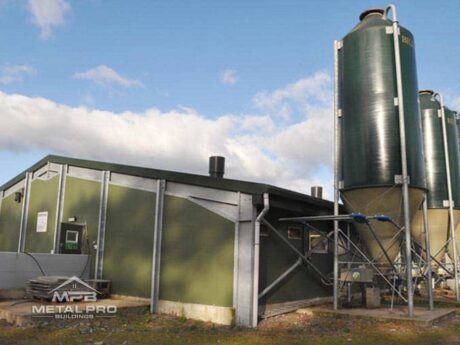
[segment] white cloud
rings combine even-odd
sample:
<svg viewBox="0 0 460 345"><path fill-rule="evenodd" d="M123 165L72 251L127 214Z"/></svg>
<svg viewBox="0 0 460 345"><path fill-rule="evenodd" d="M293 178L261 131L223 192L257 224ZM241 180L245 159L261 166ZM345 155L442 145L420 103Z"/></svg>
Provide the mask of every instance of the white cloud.
<svg viewBox="0 0 460 345"><path fill-rule="evenodd" d="M113 85L121 86L129 88L132 87L142 87L143 85L140 81L136 80L129 79L120 75L116 71L105 65L100 65L96 67L83 72L78 72L73 75L73 78L77 79L81 79L90 80L100 85L106 86Z"/></svg>
<svg viewBox="0 0 460 345"><path fill-rule="evenodd" d="M0 149L13 151L36 149L70 156L109 161L203 174L207 174L207 160L210 155L223 155L227 157L227 170L226 177L263 182L307 193L312 184L330 186L332 149L332 107L329 101L311 100L322 105L307 107L300 121L287 125L274 122L271 113L244 115L225 114L215 118L206 118L191 108L180 108L166 112L153 108L140 113L132 112L114 113L109 111L93 110L83 107L70 107L42 98L34 98L18 95L12 95L0 92L0 128L9 128L0 137Z"/></svg>
<svg viewBox="0 0 460 345"><path fill-rule="evenodd" d="M27 8L30 13L32 17L32 21L35 25L41 29L40 36L42 39L46 39L50 37L52 33L52 28L63 25L65 20L64 19L66 13L70 10L70 6L68 2L64 0L29 0L28 3Z"/></svg>
<svg viewBox="0 0 460 345"><path fill-rule="evenodd" d="M294 110L303 113L309 109L312 105L319 104L323 105L331 101L331 79L329 74L324 71L319 71L311 77L301 79L282 88L272 91L262 91L256 94L253 98L253 102L257 108L272 112L285 119L289 118Z"/></svg>
<svg viewBox="0 0 460 345"><path fill-rule="evenodd" d="M449 90L441 92L445 98L445 102L446 106L455 111L460 111L460 96L454 92L450 90Z"/></svg>
<svg viewBox="0 0 460 345"><path fill-rule="evenodd" d="M220 74L220 79L221 83L226 84L232 85L238 82L239 78L237 76L236 71L229 69L225 69L227 70L223 70Z"/></svg>
<svg viewBox="0 0 460 345"><path fill-rule="evenodd" d="M2 68L0 78L0 84L4 85L8 84L22 80L24 76L33 74L36 72L34 68L27 64L21 64L19 65L8 65Z"/></svg>

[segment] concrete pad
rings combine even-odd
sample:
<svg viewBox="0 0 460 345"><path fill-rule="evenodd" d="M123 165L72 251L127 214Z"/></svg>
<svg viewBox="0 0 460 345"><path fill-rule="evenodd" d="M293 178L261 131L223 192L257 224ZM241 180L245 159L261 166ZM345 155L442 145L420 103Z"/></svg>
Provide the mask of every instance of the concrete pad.
<svg viewBox="0 0 460 345"><path fill-rule="evenodd" d="M68 305L74 309L84 310L88 306L92 306L103 309L104 307L115 306L117 310L128 308L144 308L149 306L149 302L124 299L102 299L95 302L74 302L56 303L44 301L17 300L2 302L0 302L0 319L6 320L9 323L19 326L28 326L33 325L40 321L55 320L54 314L50 313L44 313L39 316L33 313L33 308L47 307L51 309L59 307L64 311L60 314L70 314L72 313L64 310ZM100 316L104 318L108 316ZM97 316L97 313L92 314Z"/></svg>
<svg viewBox="0 0 460 345"><path fill-rule="evenodd" d="M331 315L339 317L362 318L384 321L399 321L425 324L430 325L443 319L453 317L456 313L456 309L438 308L432 311L425 308L420 308L418 307L414 308L414 317L412 318L408 317L407 312L407 307L394 307L392 311L388 308L369 309L363 308L354 308L333 310L331 306L323 306L325 307L308 308L313 315L322 316L329 316ZM297 311L302 313L302 310Z"/></svg>
<svg viewBox="0 0 460 345"><path fill-rule="evenodd" d="M235 317L234 309L230 307L213 306L209 305L196 304L176 302L173 301L159 300L158 313L180 316L190 319L194 319L224 325L233 325Z"/></svg>

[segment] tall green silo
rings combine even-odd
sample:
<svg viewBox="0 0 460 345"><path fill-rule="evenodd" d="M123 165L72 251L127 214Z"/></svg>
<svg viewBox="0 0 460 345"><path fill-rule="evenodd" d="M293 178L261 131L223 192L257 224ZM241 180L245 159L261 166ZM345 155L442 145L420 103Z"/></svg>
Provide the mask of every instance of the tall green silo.
<svg viewBox="0 0 460 345"><path fill-rule="evenodd" d="M425 162L427 179L428 197L428 221L430 233L430 240L431 254L438 260L442 260L447 250L447 242L449 235L449 208L446 202L449 201L446 165L446 158L444 144L444 138L440 102L436 100L434 92L430 90L422 90L419 94L423 128L423 139L425 154ZM460 197L458 184L460 183L459 176L459 165L460 163L458 153L457 131L455 123L455 114L445 106L446 129L452 185L453 198L455 204L454 215L457 225L460 220ZM420 233L423 231L423 215L420 210L416 216L413 223L413 228ZM423 243L422 239L418 237L419 243Z"/></svg>
<svg viewBox="0 0 460 345"><path fill-rule="evenodd" d="M404 224L401 181L402 167L397 80L397 71L393 38L392 22L387 19L383 9L370 9L361 14L359 23L343 38L338 55L339 108L341 113L340 154L340 187L342 199L349 212L360 212L366 214L385 214L392 217L399 224ZM423 200L426 186L421 133L421 122L418 101L418 87L413 34L401 26L399 38L402 82L406 145L407 149L407 166L409 178L409 206L411 219ZM400 240L394 240L397 229L389 223L375 223L375 228L378 238L387 250L389 258L393 260L398 255ZM388 264L367 226L356 224L360 236L367 246L370 253L379 264Z"/></svg>

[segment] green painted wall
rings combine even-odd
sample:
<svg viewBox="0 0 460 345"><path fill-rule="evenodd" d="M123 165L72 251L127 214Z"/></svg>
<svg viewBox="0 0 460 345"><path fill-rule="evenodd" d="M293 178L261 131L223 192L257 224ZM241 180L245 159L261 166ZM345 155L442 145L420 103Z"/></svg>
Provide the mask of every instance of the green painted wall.
<svg viewBox="0 0 460 345"><path fill-rule="evenodd" d="M112 280L112 292L116 294L144 297L150 297L153 234L155 217L155 193L118 186L110 184L108 194L107 219L105 236L103 278Z"/></svg>
<svg viewBox="0 0 460 345"><path fill-rule="evenodd" d="M318 297L332 296L332 291L320 283L312 269L302 265L293 272L282 282L260 301L261 305L307 299ZM270 230L268 230L268 236L261 236L259 284L259 291L262 291L292 265L295 263L298 258L288 246L283 242ZM332 270L333 258L331 254L312 254L311 260L327 276ZM293 239L289 241L294 245L302 252L308 250L308 231L304 229L305 241ZM278 223L272 220L269 222L276 227L287 239L287 229L290 225L294 227L300 227L300 224L291 224L284 222Z"/></svg>
<svg viewBox="0 0 460 345"><path fill-rule="evenodd" d="M22 206L24 201L24 197L20 203L14 202L14 193L3 199L1 203L0 214L0 251L16 252L18 247L19 236L21 217Z"/></svg>
<svg viewBox="0 0 460 345"><path fill-rule="evenodd" d="M90 273L93 277L95 256L95 251L92 246L93 241L97 241L97 237L99 218L101 184L100 182L87 180L68 176L66 179L64 199L63 218L62 218L65 223L69 217L77 217L77 223L86 223L89 242L89 248L85 239L82 246L82 253L91 255Z"/></svg>
<svg viewBox="0 0 460 345"><path fill-rule="evenodd" d="M35 253L50 253L53 248L53 243L54 239L57 199L58 188L59 180L59 176L55 176L49 180L44 180L36 179L31 183L31 187L29 205L28 219L26 231L26 236L25 251ZM47 232L36 232L37 218L37 213L47 211L48 212Z"/></svg>
<svg viewBox="0 0 460 345"><path fill-rule="evenodd" d="M166 195L164 209L163 234L160 276L160 299L188 303L224 306L231 307L233 297L234 237L235 227L234 223L185 199Z"/></svg>

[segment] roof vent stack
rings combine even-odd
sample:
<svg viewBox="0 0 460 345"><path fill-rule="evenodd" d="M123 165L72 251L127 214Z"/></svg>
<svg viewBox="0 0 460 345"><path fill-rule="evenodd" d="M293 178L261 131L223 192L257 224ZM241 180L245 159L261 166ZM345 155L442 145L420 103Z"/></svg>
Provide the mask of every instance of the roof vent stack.
<svg viewBox="0 0 460 345"><path fill-rule="evenodd" d="M211 177L218 178L223 178L225 171L225 157L219 156L211 156L209 159L209 174Z"/></svg>
<svg viewBox="0 0 460 345"><path fill-rule="evenodd" d="M320 186L312 186L311 189L311 196L317 198L322 199L323 193L323 188Z"/></svg>

